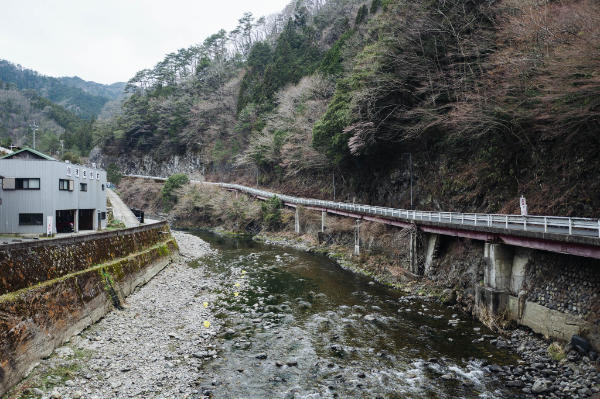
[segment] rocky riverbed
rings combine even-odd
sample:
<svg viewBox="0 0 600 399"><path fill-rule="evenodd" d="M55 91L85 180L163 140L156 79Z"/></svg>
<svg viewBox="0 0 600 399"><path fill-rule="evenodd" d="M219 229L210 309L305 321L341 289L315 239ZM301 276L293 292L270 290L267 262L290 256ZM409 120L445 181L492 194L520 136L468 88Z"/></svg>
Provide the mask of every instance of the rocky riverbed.
<svg viewBox="0 0 600 399"><path fill-rule="evenodd" d="M220 327L219 321L213 319L211 306L216 288L214 280L204 278L203 270L190 268L186 262L213 252L208 244L195 236L179 232L173 232L181 251L181 260L169 266L143 287L128 297L123 310L111 312L100 321L73 338L67 345L57 349L51 357L40 364L8 397L55 398L87 398L92 399L137 397L185 398L198 393L200 388L194 384L201 372L203 363L217 356L214 337L219 333Z"/></svg>
<svg viewBox="0 0 600 399"><path fill-rule="evenodd" d="M499 349L518 354L521 358L516 364L500 366L492 363L485 366L487 372L505 379L507 386L521 392L514 397L533 398L589 398L600 399L600 356L590 348L577 348L570 343L551 342L524 328L516 328L502 336L483 336L477 339L483 342L488 341ZM262 242L305 251L315 251L315 247L305 242L281 237L268 236L259 238ZM421 300L430 301L431 297L413 294L423 289L422 285L406 285L405 290ZM350 261L335 258L343 267L356 273L357 269ZM460 304L452 306L458 311L464 310Z"/></svg>
<svg viewBox="0 0 600 399"><path fill-rule="evenodd" d="M112 312L99 322L82 332L44 361L7 398L144 398L276 398L348 397L425 398L581 398L598 397L600 378L596 356L593 352L582 353L567 345L563 360L552 360L548 354L548 342L523 330L516 330L504 337L492 333L479 323L454 309L442 306L433 299L412 295L404 295L342 270L324 257L294 251L235 240L212 240L211 245L194 235L173 231L180 247L181 258L128 298L123 310Z"/></svg>

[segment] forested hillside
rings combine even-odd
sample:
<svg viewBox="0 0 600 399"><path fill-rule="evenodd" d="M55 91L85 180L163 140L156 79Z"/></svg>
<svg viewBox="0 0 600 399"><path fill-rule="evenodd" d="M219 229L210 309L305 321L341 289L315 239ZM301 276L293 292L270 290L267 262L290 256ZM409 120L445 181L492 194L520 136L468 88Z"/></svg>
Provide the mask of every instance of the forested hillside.
<svg viewBox="0 0 600 399"><path fill-rule="evenodd" d="M121 103L125 96L124 89L126 83L117 83L106 85L83 80L77 77L67 77L55 78L45 76L0 59L0 143L7 147L12 144L19 146L33 146L33 126L37 124L36 141L36 149L43 151L57 157L63 156L75 160L82 156L86 157L94 146L93 129L96 118L107 119L120 111Z"/></svg>
<svg viewBox="0 0 600 399"><path fill-rule="evenodd" d="M174 156L193 161L191 169L204 171L213 179L234 179L247 183L256 182L300 194L332 198L334 181L338 198L410 208L410 178L412 169L415 208L469 211L516 212L520 195L528 196L531 212L598 217L600 184L596 177L600 171L600 69L600 4L592 0L537 1L437 0L431 1L389 0L300 0L289 5L280 15L257 19L245 13L234 32L220 31L198 45L172 53L153 68L141 71L126 85L130 95L118 117L95 125L105 163L118 163L124 170L164 174L163 164L173 165Z"/></svg>
<svg viewBox="0 0 600 399"><path fill-rule="evenodd" d="M35 124L38 128L36 135L36 149L57 157L63 155L73 158L87 154L92 147L92 130L93 121L84 120L71 112L30 90L22 91L16 90L13 86L0 82L0 144L6 148L12 144L19 146L33 146L33 132L31 127ZM64 140L62 149L60 140Z"/></svg>
<svg viewBox="0 0 600 399"><path fill-rule="evenodd" d="M45 76L5 60L0 60L0 82L12 84L18 90L33 90L41 96L55 103L60 105L79 116L86 119L91 119L100 115L106 103L112 100L117 100L123 97L124 83L116 83L112 85L106 85L85 81L77 77L67 77L57 78Z"/></svg>

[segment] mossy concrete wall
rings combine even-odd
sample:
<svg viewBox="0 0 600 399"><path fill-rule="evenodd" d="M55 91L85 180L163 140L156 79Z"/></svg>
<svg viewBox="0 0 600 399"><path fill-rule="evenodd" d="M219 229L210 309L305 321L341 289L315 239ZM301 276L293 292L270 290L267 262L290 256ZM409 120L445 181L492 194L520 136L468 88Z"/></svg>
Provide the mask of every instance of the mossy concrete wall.
<svg viewBox="0 0 600 399"><path fill-rule="evenodd" d="M0 298L0 396L26 375L35 364L72 336L96 321L115 306L120 306L121 301L138 286L145 283L169 263L179 250L165 222L134 228L66 239L42 241L30 245L22 244L0 247L0 275L2 294Z"/></svg>

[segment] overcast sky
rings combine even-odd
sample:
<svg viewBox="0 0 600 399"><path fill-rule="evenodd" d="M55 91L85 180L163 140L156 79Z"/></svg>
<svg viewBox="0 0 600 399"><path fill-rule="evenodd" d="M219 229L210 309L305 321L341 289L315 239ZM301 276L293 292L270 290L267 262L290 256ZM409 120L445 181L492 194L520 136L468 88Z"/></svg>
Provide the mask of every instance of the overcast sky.
<svg viewBox="0 0 600 399"><path fill-rule="evenodd" d="M230 32L245 11L252 12L257 18L281 11L290 0L260 0L256 1L238 0L28 0L0 0L0 59L5 59L50 76L75 76L106 84L130 79L138 70L153 66L169 52L201 42L208 36L223 28Z"/></svg>

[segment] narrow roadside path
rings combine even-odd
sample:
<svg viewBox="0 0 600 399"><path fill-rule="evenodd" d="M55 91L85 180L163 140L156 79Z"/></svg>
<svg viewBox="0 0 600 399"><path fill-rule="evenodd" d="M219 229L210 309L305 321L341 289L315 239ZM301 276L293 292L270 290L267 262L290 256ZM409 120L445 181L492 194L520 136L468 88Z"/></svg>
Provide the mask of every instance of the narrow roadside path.
<svg viewBox="0 0 600 399"><path fill-rule="evenodd" d="M139 226L139 222L137 218L130 209L112 189L107 189L107 196L112 206L114 218L121 221L128 227L135 227Z"/></svg>
<svg viewBox="0 0 600 399"><path fill-rule="evenodd" d="M181 259L166 268L149 282L127 298L125 308L120 311L113 311L100 321L73 338L67 345L57 349L51 357L43 361L7 398L105 399L112 398L186 398L201 393L201 388L195 385L204 361L217 355L212 343L219 329L218 323L211 315L211 306L205 307L203 302L214 303L215 282L205 278L202 268L192 268L186 263L212 252L208 244L199 238L185 233L174 231L174 235L180 247ZM207 320L212 320L209 328L203 323Z"/></svg>

